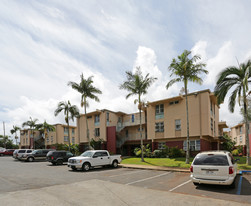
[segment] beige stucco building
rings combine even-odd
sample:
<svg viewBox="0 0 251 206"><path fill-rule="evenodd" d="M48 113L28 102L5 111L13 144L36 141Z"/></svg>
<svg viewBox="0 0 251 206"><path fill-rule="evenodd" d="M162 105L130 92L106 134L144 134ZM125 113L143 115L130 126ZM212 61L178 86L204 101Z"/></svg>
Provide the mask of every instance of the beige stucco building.
<svg viewBox="0 0 251 206"><path fill-rule="evenodd" d="M56 124L54 125L55 131L46 132L46 134L43 133L43 131L34 131L33 130L36 143L36 148L53 148L54 143L55 144L68 144L68 126L66 125L60 124ZM20 131L20 148L33 148L33 140L32 136L31 131L30 129L25 129ZM73 144L79 144L79 140L78 131L76 126L70 126L70 143Z"/></svg>
<svg viewBox="0 0 251 206"><path fill-rule="evenodd" d="M142 135L144 144L150 144L153 150L163 148L164 144L170 147L176 147L186 150L187 125L186 116L186 105L185 96L179 96L147 103L142 112ZM87 114L87 118L90 134L90 139L102 139L104 142L103 147L106 148L112 152L121 152L128 155L132 154L134 148L139 146L140 142L140 122L139 113L127 114L120 112L115 112L103 109L105 110L98 110ZM219 106L217 105L216 96L208 90L204 90L188 94L189 126L190 146L190 150L195 151L215 150L220 148L219 134L223 134L223 130L226 126L225 122L219 122ZM83 150L87 144L86 125L85 115L81 115L77 123L78 130L80 138L80 144Z"/></svg>

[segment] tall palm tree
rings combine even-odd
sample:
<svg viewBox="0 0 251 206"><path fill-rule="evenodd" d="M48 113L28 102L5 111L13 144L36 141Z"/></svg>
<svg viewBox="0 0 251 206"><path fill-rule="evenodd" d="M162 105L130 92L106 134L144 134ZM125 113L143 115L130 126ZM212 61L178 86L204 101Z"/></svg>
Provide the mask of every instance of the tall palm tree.
<svg viewBox="0 0 251 206"><path fill-rule="evenodd" d="M135 104L138 103L138 107L140 115L140 129L141 149L141 161L144 162L143 149L142 127L141 116L141 111L143 107L143 103L141 97L143 96L141 95L147 94L147 90L157 78L151 77L149 77L149 72L144 78L143 76L140 67L138 67L137 66L136 71L134 74L130 71L126 71L126 74L127 80L123 82L124 83L120 85L120 89L123 89L128 91L129 92L126 97L127 100L130 96L137 95L138 97L134 102Z"/></svg>
<svg viewBox="0 0 251 206"><path fill-rule="evenodd" d="M48 133L49 132L55 131L55 127L54 126L49 124L45 121L43 122L45 123L39 124L36 125L36 129L39 131L42 131L44 135L44 141L45 141L44 143L46 149L46 141Z"/></svg>
<svg viewBox="0 0 251 206"><path fill-rule="evenodd" d="M170 77L174 75L178 77L171 80L170 80L166 86L166 89L169 89L174 83L179 82L183 82L184 84L185 93L186 101L186 107L187 127L187 143L186 160L186 164L189 164L190 151L189 128L189 121L188 102L187 97L188 91L187 86L188 88L188 81L194 82L195 83L202 84L203 80L197 75L203 74L207 74L209 72L203 68L207 65L201 62L197 63L197 61L201 59L199 55L195 55L190 58L191 51L184 50L184 52L176 59L174 58L171 63L168 69L171 72Z"/></svg>
<svg viewBox="0 0 251 206"><path fill-rule="evenodd" d="M58 103L58 106L54 113L54 114L56 117L59 113L63 111L65 116L65 122L67 123L68 129L68 135L69 151L70 149L70 129L69 122L70 120L74 121L75 116L77 119L79 116L79 110L76 105L71 105L70 101L68 99L68 102L64 102L62 101Z"/></svg>
<svg viewBox="0 0 251 206"><path fill-rule="evenodd" d="M33 140L33 149L35 149L35 141L34 134L34 130L36 126L36 121L37 123L38 119L34 119L34 121L30 116L30 120L27 121L22 124L22 127L28 126L30 128Z"/></svg>
<svg viewBox="0 0 251 206"><path fill-rule="evenodd" d="M13 129L10 130L11 134L14 134L15 133L16 144L17 146L17 142L18 136L17 135L17 131L20 131L21 128L17 126L14 126L13 124Z"/></svg>
<svg viewBox="0 0 251 206"><path fill-rule="evenodd" d="M102 94L102 91L97 88L93 86L93 79L92 81L93 76L91 76L86 79L84 77L82 73L80 76L80 83L72 82L68 82L68 86L70 86L75 90L81 94L81 107L85 106L84 107L85 116L86 124L86 133L88 144L89 150L90 148L90 142L89 131L88 127L87 114L86 110L89 105L87 99L88 98L93 99L97 102L99 102L100 101L97 95L95 94Z"/></svg>
<svg viewBox="0 0 251 206"><path fill-rule="evenodd" d="M243 63L238 66L240 67L231 66L224 69L218 76L216 85L214 90L215 94L218 98L218 102L219 104L223 102L227 94L230 90L232 88L234 88L229 98L228 106L229 110L233 113L235 108L236 100L237 100L240 106L242 102L245 123L246 133L245 133L247 152L247 157L246 162L249 166L251 164L250 157L250 153L248 129L248 114L247 110L248 106L248 101L247 96L249 92L249 85L248 85L251 81L250 79L251 75L251 60L249 60L245 63Z"/></svg>

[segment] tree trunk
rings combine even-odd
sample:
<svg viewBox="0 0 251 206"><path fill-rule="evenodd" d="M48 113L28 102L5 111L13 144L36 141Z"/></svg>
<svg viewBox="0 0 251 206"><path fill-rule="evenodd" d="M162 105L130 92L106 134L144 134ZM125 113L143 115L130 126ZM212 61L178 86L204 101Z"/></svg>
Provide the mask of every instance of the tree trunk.
<svg viewBox="0 0 251 206"><path fill-rule="evenodd" d="M143 141L142 132L142 128L141 113L141 107L140 109L139 108L140 116L140 133L141 147L141 161L144 162L144 156L143 151L144 153L143 148ZM140 108L141 106L140 104Z"/></svg>
<svg viewBox="0 0 251 206"><path fill-rule="evenodd" d="M185 83L185 88L186 104L186 108L187 124L187 144L186 159L186 164L189 164L190 151L190 147L189 132L189 120L188 105L187 90L187 84L185 81L184 85Z"/></svg>
<svg viewBox="0 0 251 206"><path fill-rule="evenodd" d="M244 100L244 111L245 127L245 132L246 148L247 155L246 159L246 163L247 165L251 165L250 155L249 140L249 126L248 121L247 108L247 104L245 92L243 96Z"/></svg>
<svg viewBox="0 0 251 206"><path fill-rule="evenodd" d="M85 112L86 126L86 132L88 144L88 149L90 150L91 149L90 145L89 134L88 122L87 118L86 105L86 98L84 98L84 106Z"/></svg>

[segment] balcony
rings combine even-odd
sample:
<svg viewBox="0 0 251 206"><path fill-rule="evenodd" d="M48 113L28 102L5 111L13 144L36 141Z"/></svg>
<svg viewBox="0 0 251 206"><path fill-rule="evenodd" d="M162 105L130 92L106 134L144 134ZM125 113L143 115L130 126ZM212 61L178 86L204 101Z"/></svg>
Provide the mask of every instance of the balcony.
<svg viewBox="0 0 251 206"><path fill-rule="evenodd" d="M116 127L116 131L118 132L122 131L125 127L133 126L137 126L140 125L140 120L138 119L134 119L134 122L130 121L132 120L128 121L118 122ZM142 125L146 123L144 118L143 117L141 121Z"/></svg>

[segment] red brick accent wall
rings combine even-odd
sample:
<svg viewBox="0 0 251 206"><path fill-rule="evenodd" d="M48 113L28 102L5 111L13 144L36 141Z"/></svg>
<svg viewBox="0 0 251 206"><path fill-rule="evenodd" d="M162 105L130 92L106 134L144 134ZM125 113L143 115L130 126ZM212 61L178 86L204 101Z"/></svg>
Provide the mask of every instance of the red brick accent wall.
<svg viewBox="0 0 251 206"><path fill-rule="evenodd" d="M200 139L200 143L201 151L207 151L211 150L211 143L210 142L203 139Z"/></svg>
<svg viewBox="0 0 251 206"><path fill-rule="evenodd" d="M152 151L156 150L157 148L158 150L158 143L156 142L152 142Z"/></svg>
<svg viewBox="0 0 251 206"><path fill-rule="evenodd" d="M218 143L217 142L213 142L211 143L212 147L211 146L212 150L217 150L217 147Z"/></svg>
<svg viewBox="0 0 251 206"><path fill-rule="evenodd" d="M178 147L179 149L183 149L183 141L169 141L165 143L167 144L166 145L170 148L174 147Z"/></svg>
<svg viewBox="0 0 251 206"><path fill-rule="evenodd" d="M107 127L107 150L111 153L116 154L116 127L114 126L112 127Z"/></svg>

